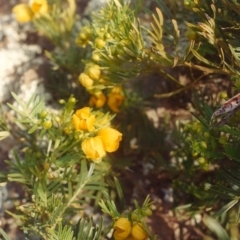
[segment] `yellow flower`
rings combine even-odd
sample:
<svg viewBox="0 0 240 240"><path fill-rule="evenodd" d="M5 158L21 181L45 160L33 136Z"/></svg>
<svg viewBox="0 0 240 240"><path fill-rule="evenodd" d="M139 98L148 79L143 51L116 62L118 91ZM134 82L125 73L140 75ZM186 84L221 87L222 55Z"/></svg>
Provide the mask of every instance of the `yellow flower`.
<svg viewBox="0 0 240 240"><path fill-rule="evenodd" d="M114 227L115 231L114 232L114 239L117 240L124 240L130 235L131 229L131 222L126 218L120 218L115 222Z"/></svg>
<svg viewBox="0 0 240 240"><path fill-rule="evenodd" d="M124 100L124 96L122 92L123 91L118 91L114 88L110 94L108 96L108 101L107 103L110 109L114 112L119 112L119 107L122 103Z"/></svg>
<svg viewBox="0 0 240 240"><path fill-rule="evenodd" d="M119 146L119 143L122 139L122 134L116 130L112 128L108 127L107 127L100 130L97 135L100 137L103 143L104 150L108 152L113 152L117 150Z"/></svg>
<svg viewBox="0 0 240 240"><path fill-rule="evenodd" d="M90 108L88 107L84 107L84 108L77 110L75 114L74 114L72 118L73 120L73 124L75 128L77 131L82 130L86 130L90 131L94 130L95 116L90 114Z"/></svg>
<svg viewBox="0 0 240 240"><path fill-rule="evenodd" d="M87 75L88 73L89 77L95 80L99 80L101 73L100 66L95 64L91 66L87 69Z"/></svg>
<svg viewBox="0 0 240 240"><path fill-rule="evenodd" d="M104 95L101 91L100 94L95 94L91 96L89 103L90 106L95 106L96 108L100 108L104 105L106 101L106 98L105 93Z"/></svg>
<svg viewBox="0 0 240 240"><path fill-rule="evenodd" d="M132 236L134 240L145 240L147 238L147 234L146 233L139 224L135 223L137 224L134 224L131 230L131 236Z"/></svg>
<svg viewBox="0 0 240 240"><path fill-rule="evenodd" d="M19 4L15 6L12 10L13 14L14 13L16 18L18 22L23 23L27 22L31 20L32 20L33 16L33 14L30 8L27 4L21 3L23 4Z"/></svg>
<svg viewBox="0 0 240 240"><path fill-rule="evenodd" d="M88 75L85 73L81 73L79 77L79 80L82 85L86 88L90 88L93 84L94 83L93 79L90 78L89 75Z"/></svg>
<svg viewBox="0 0 240 240"><path fill-rule="evenodd" d="M32 0L31 2L30 0L30 5L31 9L35 16L36 15L43 15L47 13L49 8L47 0Z"/></svg>
<svg viewBox="0 0 240 240"><path fill-rule="evenodd" d="M96 137L87 138L82 144L81 146L83 151L87 157L88 158L92 159L93 161L97 162L101 161L101 158L107 153L104 150L102 142L100 137L96 136Z"/></svg>

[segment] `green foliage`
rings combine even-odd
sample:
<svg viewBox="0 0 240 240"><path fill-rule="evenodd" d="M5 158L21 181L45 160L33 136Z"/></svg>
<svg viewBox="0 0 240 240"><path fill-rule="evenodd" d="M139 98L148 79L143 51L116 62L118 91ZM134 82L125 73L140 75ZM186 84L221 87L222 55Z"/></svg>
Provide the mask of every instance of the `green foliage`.
<svg viewBox="0 0 240 240"><path fill-rule="evenodd" d="M125 206L127 189L121 187L124 183L136 185L136 179L132 178L132 168L140 166L144 160L154 165L147 177L156 179L164 173L174 189L174 205L178 206L184 203L193 212L205 213L203 222L218 239L240 238L236 232L236 225L239 221L239 193L240 183L239 172L240 148L239 111L239 96L235 97L221 106L219 94L207 96L203 91L196 91L204 84L206 89L206 79L219 77L223 75L230 78L235 91L240 90L240 43L239 39L240 19L240 6L238 2L229 0L203 1L192 0L184 1L184 5L173 1L167 2L156 0L158 7L152 11L143 6L144 1L136 1L136 5L120 0L108 1L106 5L91 15L91 20L83 25L76 16L76 3L72 0L65 1L57 0L48 2L51 7L48 13L33 20L36 29L52 41L56 49L45 53L59 73L70 73L71 78L56 79L59 81L74 81L61 86L74 86L78 79L88 93L92 94L98 102L94 107L101 108L107 100L108 107L103 109L110 109L117 114L113 122L123 134L123 141L116 155L111 154L102 162L94 163L87 160L81 145L86 139L93 138L100 129L108 125L112 117L97 110L94 115L97 121L93 131L78 130L74 128L73 120L74 108L77 101L66 88L66 95L70 96L67 101L61 99L58 111L53 111L45 106L44 100L35 95L25 104L16 94L11 93L17 104L7 104L16 114L14 129L9 128L1 111L0 130L0 141L10 135L21 141L12 152L13 157L5 162L9 165L9 172L0 172L0 181L13 182L24 186L26 193L26 202L17 207L16 212L7 212L20 221L26 236L34 235L44 239L104 239L114 227L114 222L123 217L134 223L138 222L150 239L157 239L148 228L145 217L150 216L152 203L148 195L141 206L134 200L134 210ZM147 117L145 112L148 107L152 108L159 104L155 99L171 97L180 93L174 100L184 103L184 107L190 111L192 116L185 122L174 121L165 115L157 129ZM95 207L99 205L103 213L109 215L112 220L105 224L102 216L98 222L79 213L91 205ZM147 86L154 85L151 81L151 74L158 74L158 88L145 93L140 78L146 79ZM186 84L181 82L179 73L182 69L188 73ZM86 94L81 91L79 103L84 106L88 104ZM79 222L72 223L73 216L78 216ZM148 17L148 21L144 21L143 10ZM3 238L8 239L7 235L0 229ZM135 145L131 146L131 140L135 140ZM123 179L130 174L129 179Z"/></svg>
<svg viewBox="0 0 240 240"><path fill-rule="evenodd" d="M82 154L76 147L79 143L78 138L74 138L74 133L67 135L64 131L71 121L74 106L76 102L75 98L70 97L60 114L49 113L46 108L42 99L34 96L26 103L22 102L13 92L13 95L18 104L17 107L10 104L8 105L16 111L17 117L16 122L21 130L21 137L25 137L24 151L20 154L14 150L14 159L7 162L10 168L10 173L2 175L2 181L8 181L25 185L28 201L17 208L18 213L8 213L17 218L23 223L22 227L25 233L38 235L45 239L72 239L73 232L71 226L62 228L70 214L75 214L85 204L90 200L96 198L95 193L100 191L102 196L108 198L107 186L104 182L103 175L106 174L106 170L99 168L94 171L94 163L89 166ZM85 222L81 222L80 226L84 226Z"/></svg>
<svg viewBox="0 0 240 240"><path fill-rule="evenodd" d="M93 220L91 219L88 221L84 219L81 219L74 230L75 230L76 240L87 239L91 240L102 239L101 235L105 236L108 232L109 228L103 229L103 220L101 219L99 224L98 226L94 226L93 224Z"/></svg>
<svg viewBox="0 0 240 240"><path fill-rule="evenodd" d="M0 105L0 141L6 138L10 135L10 132L8 130L5 117L4 116L3 110L2 109L2 105Z"/></svg>

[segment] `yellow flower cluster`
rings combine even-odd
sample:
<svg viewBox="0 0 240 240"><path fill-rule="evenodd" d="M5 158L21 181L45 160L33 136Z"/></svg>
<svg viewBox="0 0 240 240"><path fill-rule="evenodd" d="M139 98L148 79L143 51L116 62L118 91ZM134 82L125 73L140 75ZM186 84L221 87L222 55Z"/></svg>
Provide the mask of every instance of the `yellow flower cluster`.
<svg viewBox="0 0 240 240"><path fill-rule="evenodd" d="M127 218L123 218L123 217L117 220L114 225L114 239L117 240L145 240L147 239L147 235L145 231L143 229L140 223L136 223L136 222L132 224Z"/></svg>
<svg viewBox="0 0 240 240"><path fill-rule="evenodd" d="M112 111L116 113L119 112L119 108L124 100L125 98L122 90L121 87L116 87L112 89L112 91L108 94L107 98L102 92L99 92L91 96L89 103L90 106L94 107L99 108L103 107L106 101L107 101L108 106Z"/></svg>
<svg viewBox="0 0 240 240"><path fill-rule="evenodd" d="M41 16L47 13L48 13L49 7L47 0L31 0L29 3L29 4L22 3L15 6L12 10L12 11L15 15L16 18L18 22L23 23L30 21L34 18L37 17Z"/></svg>
<svg viewBox="0 0 240 240"><path fill-rule="evenodd" d="M116 130L110 127L106 127L96 131L96 132L95 136L91 137L89 137L82 142L81 147L87 158L91 159L95 162L99 162L106 154L106 152L113 152L117 150L119 146L119 143L122 139L122 134ZM76 131L87 131L91 132L95 130L94 124L96 120L95 115L91 114L91 111L89 107L84 107L84 108L77 110L75 114L73 115L72 119L74 127Z"/></svg>
<svg viewBox="0 0 240 240"><path fill-rule="evenodd" d="M92 52L92 61L87 64L85 68L84 72L79 75L79 82L85 87L88 92L92 94L92 96L90 99L90 106L95 106L93 107L99 108L103 107L106 101L110 109L114 112L119 112L119 108L122 103L124 99L124 95L122 89L118 87L114 87L107 97L102 93L101 89L105 88L107 84L106 75L105 77L101 70L100 65L102 55L99 51L106 46L107 42L112 39L112 36L109 34L107 29L103 28L95 28L94 32L90 26L83 27L76 40L76 42L79 46L84 47L89 43L97 50ZM95 36L95 41L94 43L90 41L91 35Z"/></svg>

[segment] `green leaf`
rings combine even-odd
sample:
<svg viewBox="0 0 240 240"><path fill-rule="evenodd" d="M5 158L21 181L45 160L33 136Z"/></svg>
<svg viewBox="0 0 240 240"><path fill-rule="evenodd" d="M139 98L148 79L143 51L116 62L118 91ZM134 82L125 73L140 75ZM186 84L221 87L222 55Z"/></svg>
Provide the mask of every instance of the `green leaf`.
<svg viewBox="0 0 240 240"><path fill-rule="evenodd" d="M46 129L42 129L39 135L41 139L42 138L45 136L47 130Z"/></svg>
<svg viewBox="0 0 240 240"><path fill-rule="evenodd" d="M11 94L13 97L22 108L25 109L26 107L24 102L13 92L11 92Z"/></svg>
<svg viewBox="0 0 240 240"><path fill-rule="evenodd" d="M209 124L211 117L213 113L213 112L209 105L205 103L202 99L201 100L199 96L195 91L194 93L194 105L196 109L200 112L201 116L195 115L197 114L192 113L196 119L198 119L204 126L204 127L208 129L209 128Z"/></svg>
<svg viewBox="0 0 240 240"><path fill-rule="evenodd" d="M122 7L121 3L117 0L113 0L115 4L118 8L122 8Z"/></svg>
<svg viewBox="0 0 240 240"><path fill-rule="evenodd" d="M74 233L71 226L68 226L66 225L63 227L62 223L58 223L58 224L55 230L51 229L50 228L48 232L49 236L48 234L49 237L47 238L54 240L75 240L74 236L73 238Z"/></svg>
<svg viewBox="0 0 240 240"><path fill-rule="evenodd" d="M37 113L41 110L43 109L44 103L44 99L39 99L37 96L36 99L34 103L34 106L30 113L30 115L33 115Z"/></svg>
<svg viewBox="0 0 240 240"><path fill-rule="evenodd" d="M18 173L12 173L8 174L8 180L11 181L17 182L25 184L29 184L29 183L26 178L22 175L24 174Z"/></svg>
<svg viewBox="0 0 240 240"><path fill-rule="evenodd" d="M212 67L214 67L218 69L218 66L217 66L213 63L208 60L202 56L196 51L193 49L191 49L191 51L196 58L200 61Z"/></svg>
<svg viewBox="0 0 240 240"><path fill-rule="evenodd" d="M172 19L172 15L169 9L165 4L163 1L159 0L155 0L158 4L160 7L161 10L162 8L162 11L166 14L169 19Z"/></svg>
<svg viewBox="0 0 240 240"><path fill-rule="evenodd" d="M29 108L31 103L33 102L36 96L34 93L30 98L26 104L26 108Z"/></svg>
<svg viewBox="0 0 240 240"><path fill-rule="evenodd" d="M11 238L5 233L3 229L0 228L0 234L3 238L5 240L11 240ZM1 239L2 239L2 238L1 237Z"/></svg>
<svg viewBox="0 0 240 240"><path fill-rule="evenodd" d="M240 41L236 42L232 40L229 42L232 44L238 44L236 48L236 45L234 48L233 46L229 44L229 47L231 52L235 59L238 63L239 65L240 63L240 51L239 42Z"/></svg>
<svg viewBox="0 0 240 240"><path fill-rule="evenodd" d="M104 213L108 214L109 215L114 218L121 215L119 214L121 213L119 213L115 204L113 201L105 201L102 199L99 203L99 205Z"/></svg>
<svg viewBox="0 0 240 240"><path fill-rule="evenodd" d="M176 46L180 37L180 30L179 32L177 21L174 19L172 19L172 23L174 28L174 43Z"/></svg>
<svg viewBox="0 0 240 240"><path fill-rule="evenodd" d="M7 173L3 172L0 172L0 183L7 182Z"/></svg>
<svg viewBox="0 0 240 240"><path fill-rule="evenodd" d="M104 239L100 237L104 231L103 226L103 219L101 218L98 226L94 224L92 219L87 220L82 218L83 219L80 219L78 224L77 224L74 232L76 233L74 234L77 240L97 240Z"/></svg>
<svg viewBox="0 0 240 240"><path fill-rule="evenodd" d="M203 219L203 221L206 227L210 229L210 231L214 233L218 238L220 240L230 240L230 238L227 233L226 231L220 224L217 220L209 216L205 216Z"/></svg>
<svg viewBox="0 0 240 240"><path fill-rule="evenodd" d="M233 207L239 202L239 199L235 199L233 200L227 204L214 214L213 216L216 217L220 216L228 211Z"/></svg>
<svg viewBox="0 0 240 240"><path fill-rule="evenodd" d="M240 150L240 145L238 144L233 143L229 143L225 145L225 153L230 159L240 161L240 153L239 148Z"/></svg>
<svg viewBox="0 0 240 240"><path fill-rule="evenodd" d="M240 137L240 131L225 125L226 126L221 126L219 129L223 132L229 133L229 134L233 136Z"/></svg>
<svg viewBox="0 0 240 240"><path fill-rule="evenodd" d="M24 113L16 107L15 107L11 104L7 103L8 106L16 112L20 114L21 116L25 116L27 114Z"/></svg>
<svg viewBox="0 0 240 240"><path fill-rule="evenodd" d="M116 188L118 195L119 198L121 203L122 207L124 206L124 198L121 186L117 178L114 176L114 180Z"/></svg>
<svg viewBox="0 0 240 240"><path fill-rule="evenodd" d="M30 134L34 132L38 129L38 125L35 125L29 129L28 134Z"/></svg>

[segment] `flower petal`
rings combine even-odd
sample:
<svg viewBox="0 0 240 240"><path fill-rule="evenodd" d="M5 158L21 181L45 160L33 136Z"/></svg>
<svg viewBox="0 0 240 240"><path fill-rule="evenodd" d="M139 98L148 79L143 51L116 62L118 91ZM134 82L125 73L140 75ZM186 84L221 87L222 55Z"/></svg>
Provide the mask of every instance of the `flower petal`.
<svg viewBox="0 0 240 240"><path fill-rule="evenodd" d="M112 128L109 127L101 129L98 133L98 135L101 139L103 143L104 150L108 152L113 152L117 150L119 146L119 143L122 139L122 134L118 131Z"/></svg>
<svg viewBox="0 0 240 240"><path fill-rule="evenodd" d="M102 142L100 138L100 137L96 136L98 137L94 137L88 138L83 142L81 146L83 151L87 157L88 158L92 159L93 161L97 161L101 160L102 157L105 156L106 152L104 150Z"/></svg>

